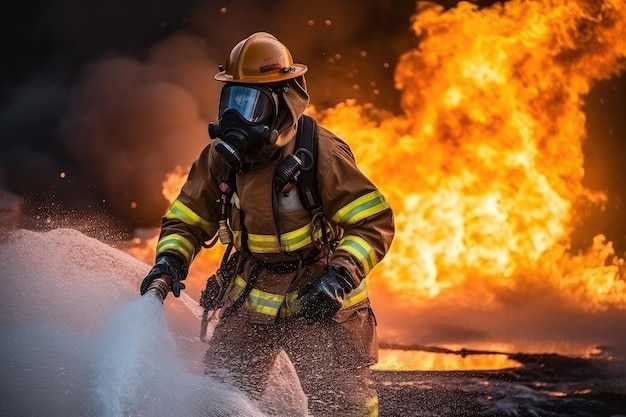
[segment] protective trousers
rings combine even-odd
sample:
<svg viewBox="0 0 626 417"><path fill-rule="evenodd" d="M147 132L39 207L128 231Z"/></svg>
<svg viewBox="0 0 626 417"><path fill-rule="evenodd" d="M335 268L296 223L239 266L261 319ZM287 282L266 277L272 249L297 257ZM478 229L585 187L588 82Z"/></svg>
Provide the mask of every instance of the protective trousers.
<svg viewBox="0 0 626 417"><path fill-rule="evenodd" d="M346 319L340 323L334 320L317 324L307 324L303 319L289 318L273 324L257 324L247 322L242 315L236 314L222 321L216 326L205 357L206 373L221 381L232 384L252 398L259 400L265 388L270 371L280 351L284 350L292 363L307 399L309 412L316 417L344 416L357 417L378 415L378 400L376 392L371 383L369 366L377 361L375 317L367 304L343 315ZM270 414L271 410L262 410Z"/></svg>

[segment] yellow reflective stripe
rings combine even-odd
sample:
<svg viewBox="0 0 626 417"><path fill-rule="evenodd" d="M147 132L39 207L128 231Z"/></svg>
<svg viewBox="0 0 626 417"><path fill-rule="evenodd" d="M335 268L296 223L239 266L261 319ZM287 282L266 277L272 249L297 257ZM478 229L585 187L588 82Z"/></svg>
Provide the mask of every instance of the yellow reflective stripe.
<svg viewBox="0 0 626 417"><path fill-rule="evenodd" d="M163 237L158 241L156 251L157 255L167 250L174 250L182 254L189 263L193 259L195 251L193 244L189 240L182 236L178 234L172 234Z"/></svg>
<svg viewBox="0 0 626 417"><path fill-rule="evenodd" d="M367 412L366 416L371 417L378 417L379 413L379 400L377 395L375 395L367 399L365 404L366 414Z"/></svg>
<svg viewBox="0 0 626 417"><path fill-rule="evenodd" d="M244 305L247 309L271 316L276 316L284 299L284 296L274 294L256 289L252 289L245 302ZM231 299L235 300L240 296L246 285L245 280L239 275L235 278L234 287L230 295Z"/></svg>
<svg viewBox="0 0 626 417"><path fill-rule="evenodd" d="M234 301L235 300L240 296L244 289L246 285L246 283L241 276L237 275L235 278L233 287L230 294L230 298Z"/></svg>
<svg viewBox="0 0 626 417"><path fill-rule="evenodd" d="M283 315L287 316L295 314L299 308L298 304L295 301L298 295L297 291L289 293L285 296L274 294L256 289L253 289L245 302L244 306L250 310L258 312L267 315L276 316L285 298L287 299L286 308ZM360 285L346 296L342 309L348 308L366 300L368 296L366 282L364 279ZM245 279L238 275L235 279L233 288L230 295L232 300L236 300L241 294L246 285Z"/></svg>
<svg viewBox="0 0 626 417"><path fill-rule="evenodd" d="M339 224L354 224L363 219L383 211L389 208L389 205L382 194L378 191L374 191L372 192L360 197L341 209L333 216L332 220Z"/></svg>
<svg viewBox="0 0 626 417"><path fill-rule="evenodd" d="M337 250L343 250L351 254L358 261L362 264L364 272L366 276L377 263L377 258L376 253L372 246L367 241L360 237L351 235L347 235L341 239L336 249Z"/></svg>
<svg viewBox="0 0 626 417"><path fill-rule="evenodd" d="M280 249L277 237L273 235L264 235L254 234L248 233L248 247L252 252L261 253L279 253Z"/></svg>
<svg viewBox="0 0 626 417"><path fill-rule="evenodd" d="M256 289L252 289L244 304L245 308L265 315L276 316L280 309L283 317L289 316L298 312L299 306L296 300L299 292L294 292L288 293L284 296L263 291ZM358 287L346 295L342 309L348 308L366 300L368 296L366 282L364 279ZM230 298L234 301L241 295L246 285L246 281L239 275L237 275L234 282L233 288L230 294ZM281 311L281 306L286 299L285 306Z"/></svg>
<svg viewBox="0 0 626 417"><path fill-rule="evenodd" d="M348 294L346 296L344 300L344 304L342 305L342 309L344 309L358 304L366 300L368 296L366 280L362 280L359 286Z"/></svg>
<svg viewBox="0 0 626 417"><path fill-rule="evenodd" d="M281 243L284 250L288 252L294 251L302 248L307 245L311 243L311 224L304 225L305 226L290 232L285 233L281 237ZM319 230L319 234L317 231L315 238L317 239L321 237L321 230Z"/></svg>
<svg viewBox="0 0 626 417"><path fill-rule="evenodd" d="M258 253L271 253L292 252L311 244L311 225L308 224L300 228L282 235L279 240L275 235L248 234L248 247L251 252ZM241 231L233 231L235 246L241 247ZM316 239L321 238L321 230L317 230L315 234Z"/></svg>
<svg viewBox="0 0 626 417"><path fill-rule="evenodd" d="M246 308L266 315L276 316L285 297L269 293L257 289L253 289L250 293L245 303Z"/></svg>
<svg viewBox="0 0 626 417"><path fill-rule="evenodd" d="M192 226L198 227L210 236L214 235L218 227L216 223L205 220L184 204L178 200L175 200L170 206L165 215L166 219L176 219Z"/></svg>

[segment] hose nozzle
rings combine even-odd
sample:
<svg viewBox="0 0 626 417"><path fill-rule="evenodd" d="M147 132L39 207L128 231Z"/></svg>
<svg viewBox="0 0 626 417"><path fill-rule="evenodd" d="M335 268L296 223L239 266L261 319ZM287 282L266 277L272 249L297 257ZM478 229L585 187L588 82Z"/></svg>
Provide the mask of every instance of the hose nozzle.
<svg viewBox="0 0 626 417"><path fill-rule="evenodd" d="M171 278L168 276L163 276L153 280L147 290L145 294L151 294L163 301L166 297L168 293L171 289Z"/></svg>

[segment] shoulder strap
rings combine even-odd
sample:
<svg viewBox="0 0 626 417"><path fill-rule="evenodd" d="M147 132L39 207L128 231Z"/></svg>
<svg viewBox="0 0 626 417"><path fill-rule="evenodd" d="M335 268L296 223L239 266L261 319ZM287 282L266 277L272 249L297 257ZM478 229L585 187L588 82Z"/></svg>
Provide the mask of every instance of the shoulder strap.
<svg viewBox="0 0 626 417"><path fill-rule="evenodd" d="M295 147L297 149L303 148L310 152L313 157L309 169L302 170L297 181L298 191L301 202L305 209L314 214L321 212L321 199L318 191L317 180L317 149L318 145L317 124L314 119L306 115L302 115L298 122L298 128ZM303 161L306 166L308 161Z"/></svg>

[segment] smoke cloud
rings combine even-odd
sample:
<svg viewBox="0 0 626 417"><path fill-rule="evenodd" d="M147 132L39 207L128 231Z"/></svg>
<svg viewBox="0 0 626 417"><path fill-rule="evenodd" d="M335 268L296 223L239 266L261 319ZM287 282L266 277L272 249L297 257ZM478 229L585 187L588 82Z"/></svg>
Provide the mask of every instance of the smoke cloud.
<svg viewBox="0 0 626 417"><path fill-rule="evenodd" d="M161 181L178 165L187 167L208 139L206 124L215 119L219 85L213 78L219 63L224 63L231 49L237 42L255 31L272 32L289 47L296 61L310 66L307 80L314 107L323 108L351 98L391 109L398 108L397 91L393 85L393 69L399 55L412 47L414 39L409 29L409 19L416 6L411 2L371 2L366 5L356 1L295 4L287 1L259 2L252 1L220 4L193 1L177 2L164 0L148 3L105 2L92 7L75 0L40 1L39 14L16 7L13 31L31 45L14 44L15 56L24 56L5 71L0 106L0 185L24 197L29 227L58 225L64 216L107 215L133 226L156 225L167 204L161 193Z"/></svg>
<svg viewBox="0 0 626 417"><path fill-rule="evenodd" d="M308 65L307 81L313 105L320 110L349 99L399 113L401 96L394 83L394 72L400 55L416 47L417 39L409 27L418 3L410 1L374 1L364 4L355 0L296 3L285 0L213 3L190 0L179 2L165 0L129 4L118 0L87 6L77 0L40 1L35 9L15 5L8 29L14 41L10 43L8 53L15 58L2 70L0 104L0 185L25 198L26 222L45 218L43 226L58 225L61 217L104 214L131 227L156 225L167 203L161 194L161 180L178 165L187 166L196 152L209 141L205 124L214 119L219 85L212 77L237 42L255 31L270 31L289 47L296 61ZM598 87L598 95L589 97L589 113L596 115L589 122L601 125L589 135L597 138L596 145L588 145L590 181L615 190L603 213L595 213L584 236L604 229L608 218L619 221L623 208L618 177L593 173L616 171L622 163L619 137L624 133L618 110L626 84L622 78ZM439 0L445 8L456 6L457 0ZM478 3L486 7L494 1L485 0Z"/></svg>
<svg viewBox="0 0 626 417"><path fill-rule="evenodd" d="M206 125L216 111L216 103L208 99L217 95L218 87L207 75L217 65L207 59L202 40L182 33L159 43L149 51L145 60L123 57L107 57L96 62L86 73L79 86L74 90L68 114L63 118L62 131L65 145L84 170L98 173L106 194L122 212L134 210L134 216L148 218L155 207L163 211L166 202L161 193L161 183L167 173L176 165L188 166L207 142Z"/></svg>

